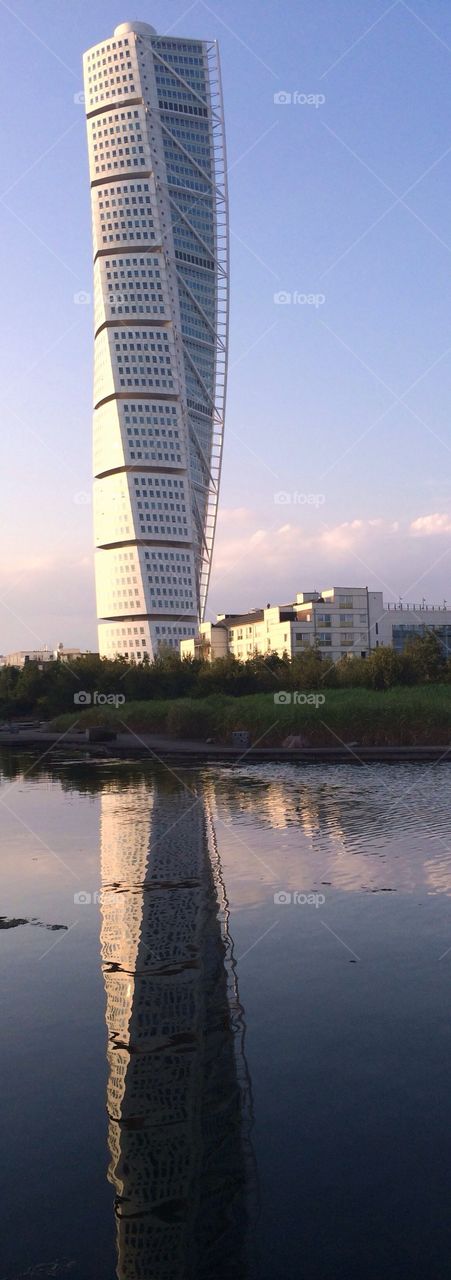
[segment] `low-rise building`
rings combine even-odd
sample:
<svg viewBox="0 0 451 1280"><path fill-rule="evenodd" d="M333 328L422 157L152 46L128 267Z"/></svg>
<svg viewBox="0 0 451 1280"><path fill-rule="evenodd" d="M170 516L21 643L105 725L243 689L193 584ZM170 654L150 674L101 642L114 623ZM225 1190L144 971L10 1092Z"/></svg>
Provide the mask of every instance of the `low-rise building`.
<svg viewBox="0 0 451 1280"><path fill-rule="evenodd" d="M433 632L441 640L446 658L451 656L451 608L445 602L440 606L428 606L424 600L421 604L401 603L388 603L385 607L380 630L381 634L381 643L391 647L400 654L408 642L414 638L423 636L429 632Z"/></svg>
<svg viewBox="0 0 451 1280"><path fill-rule="evenodd" d="M65 662L69 662L81 657L90 656L98 656L98 654L92 654L91 651L83 651L76 647L64 647L61 642L57 649L51 650L46 646L39 650L27 650L15 651L0 658L0 665L22 668L29 663L34 663L40 666L45 663L52 662L57 660Z"/></svg>
<svg viewBox="0 0 451 1280"><path fill-rule="evenodd" d="M227 627L228 651L243 662L256 654L276 653L280 656L292 657L313 646L336 662L343 655L365 657L380 644L379 628L384 617L383 592L371 592L365 587L333 587L321 591L311 590L298 593L293 603L285 605L268 606L240 615L218 615L218 622Z"/></svg>
<svg viewBox="0 0 451 1280"><path fill-rule="evenodd" d="M211 662L226 656L228 652L228 641L227 626L221 622L214 623L210 622L203 622L199 627L195 635L180 642L180 657L185 658L200 658Z"/></svg>
<svg viewBox="0 0 451 1280"><path fill-rule="evenodd" d="M54 660L53 652L46 647L41 650L16 651L4 656L3 661L3 665L13 667L22 668L29 663L35 663L41 665L46 662L50 662Z"/></svg>
<svg viewBox="0 0 451 1280"><path fill-rule="evenodd" d="M57 649L53 650L53 659L68 663L79 658L90 656L91 657L97 657L99 656L98 652L92 652L89 650L84 651L77 647L65 647L61 642Z"/></svg>

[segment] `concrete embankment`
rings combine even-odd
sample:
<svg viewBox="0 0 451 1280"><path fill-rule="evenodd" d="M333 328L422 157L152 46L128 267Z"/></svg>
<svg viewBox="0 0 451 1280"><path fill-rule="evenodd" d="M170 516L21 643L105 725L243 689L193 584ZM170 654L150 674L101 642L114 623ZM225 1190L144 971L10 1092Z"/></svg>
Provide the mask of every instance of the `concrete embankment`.
<svg viewBox="0 0 451 1280"><path fill-rule="evenodd" d="M0 736L0 749L34 751L38 757L56 755L113 759L155 759L163 761L207 762L212 761L236 763L268 762L305 763L319 762L367 764L373 762L451 762L451 744L403 746L365 746L355 742L314 747L235 747L201 741L175 739L160 735L131 732L118 733L111 741L88 741L85 734L72 732L61 733L29 729L17 732L1 731Z"/></svg>

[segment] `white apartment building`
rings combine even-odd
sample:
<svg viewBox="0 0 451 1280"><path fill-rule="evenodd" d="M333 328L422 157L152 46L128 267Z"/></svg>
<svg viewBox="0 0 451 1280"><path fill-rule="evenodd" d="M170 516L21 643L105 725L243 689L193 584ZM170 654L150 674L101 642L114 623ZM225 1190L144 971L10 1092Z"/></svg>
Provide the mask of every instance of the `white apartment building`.
<svg viewBox="0 0 451 1280"><path fill-rule="evenodd" d="M159 34L147 23L128 22L83 55L92 209L94 263L94 526L99 649L101 656L123 655L132 662L155 657L160 647L179 648L181 638L194 635L204 616L215 529L223 435L227 354L228 237L227 198L221 82L216 42Z"/></svg>
<svg viewBox="0 0 451 1280"><path fill-rule="evenodd" d="M409 639L434 631L442 643L445 656L451 656L451 608L445 602L440 606L428 606L424 600L419 604L383 602L382 592L373 592L364 587L334 587L319 591L298 592L293 604L268 606L244 614L218 615L217 623L204 623L192 639L181 644L180 653L182 657L202 656L211 661L227 652L244 662L256 654L265 655L271 653L293 657L312 645L319 649L322 655L336 661L345 656L367 657L372 650L385 646L401 653Z"/></svg>
<svg viewBox="0 0 451 1280"><path fill-rule="evenodd" d="M228 627L223 623L203 622L194 636L181 642L180 647L180 657L185 658L200 658L212 662L219 658L226 657L229 651L228 642Z"/></svg>
<svg viewBox="0 0 451 1280"><path fill-rule="evenodd" d="M343 655L365 657L379 644L379 628L384 612L382 592L371 592L365 587L334 587L319 591L306 591L298 593L293 604L271 606L242 615L218 615L218 622L227 626L229 652L242 661L256 654L275 653L292 657L313 646L319 649L322 655L336 661Z"/></svg>

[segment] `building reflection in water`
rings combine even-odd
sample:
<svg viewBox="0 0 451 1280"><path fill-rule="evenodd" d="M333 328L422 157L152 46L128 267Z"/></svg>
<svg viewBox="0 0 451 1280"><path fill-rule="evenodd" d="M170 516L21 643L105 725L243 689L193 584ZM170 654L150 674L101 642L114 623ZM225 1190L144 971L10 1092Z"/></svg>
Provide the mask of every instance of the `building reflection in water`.
<svg viewBox="0 0 451 1280"><path fill-rule="evenodd" d="M238 995L226 898L207 795L163 782L140 782L122 790L104 790L101 799L101 953L105 984L108 1051L109 1178L114 1186L119 1280L184 1280L228 1276L248 1278L253 1272L250 1245L256 1201L256 1182L251 1143L252 1099L244 1051L244 1021Z"/></svg>

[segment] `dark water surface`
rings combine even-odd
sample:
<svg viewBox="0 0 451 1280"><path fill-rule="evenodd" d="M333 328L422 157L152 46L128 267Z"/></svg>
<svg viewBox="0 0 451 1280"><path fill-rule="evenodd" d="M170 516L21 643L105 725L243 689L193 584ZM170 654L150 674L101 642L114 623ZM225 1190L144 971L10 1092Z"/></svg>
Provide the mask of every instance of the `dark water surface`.
<svg viewBox="0 0 451 1280"><path fill-rule="evenodd" d="M249 1280L448 1279L451 1272L451 775L449 765L273 766L159 770L149 764L59 761L34 766L32 756L1 757L1 859L0 933L2 1172L2 1246L0 1280L67 1277L71 1280Z"/></svg>

